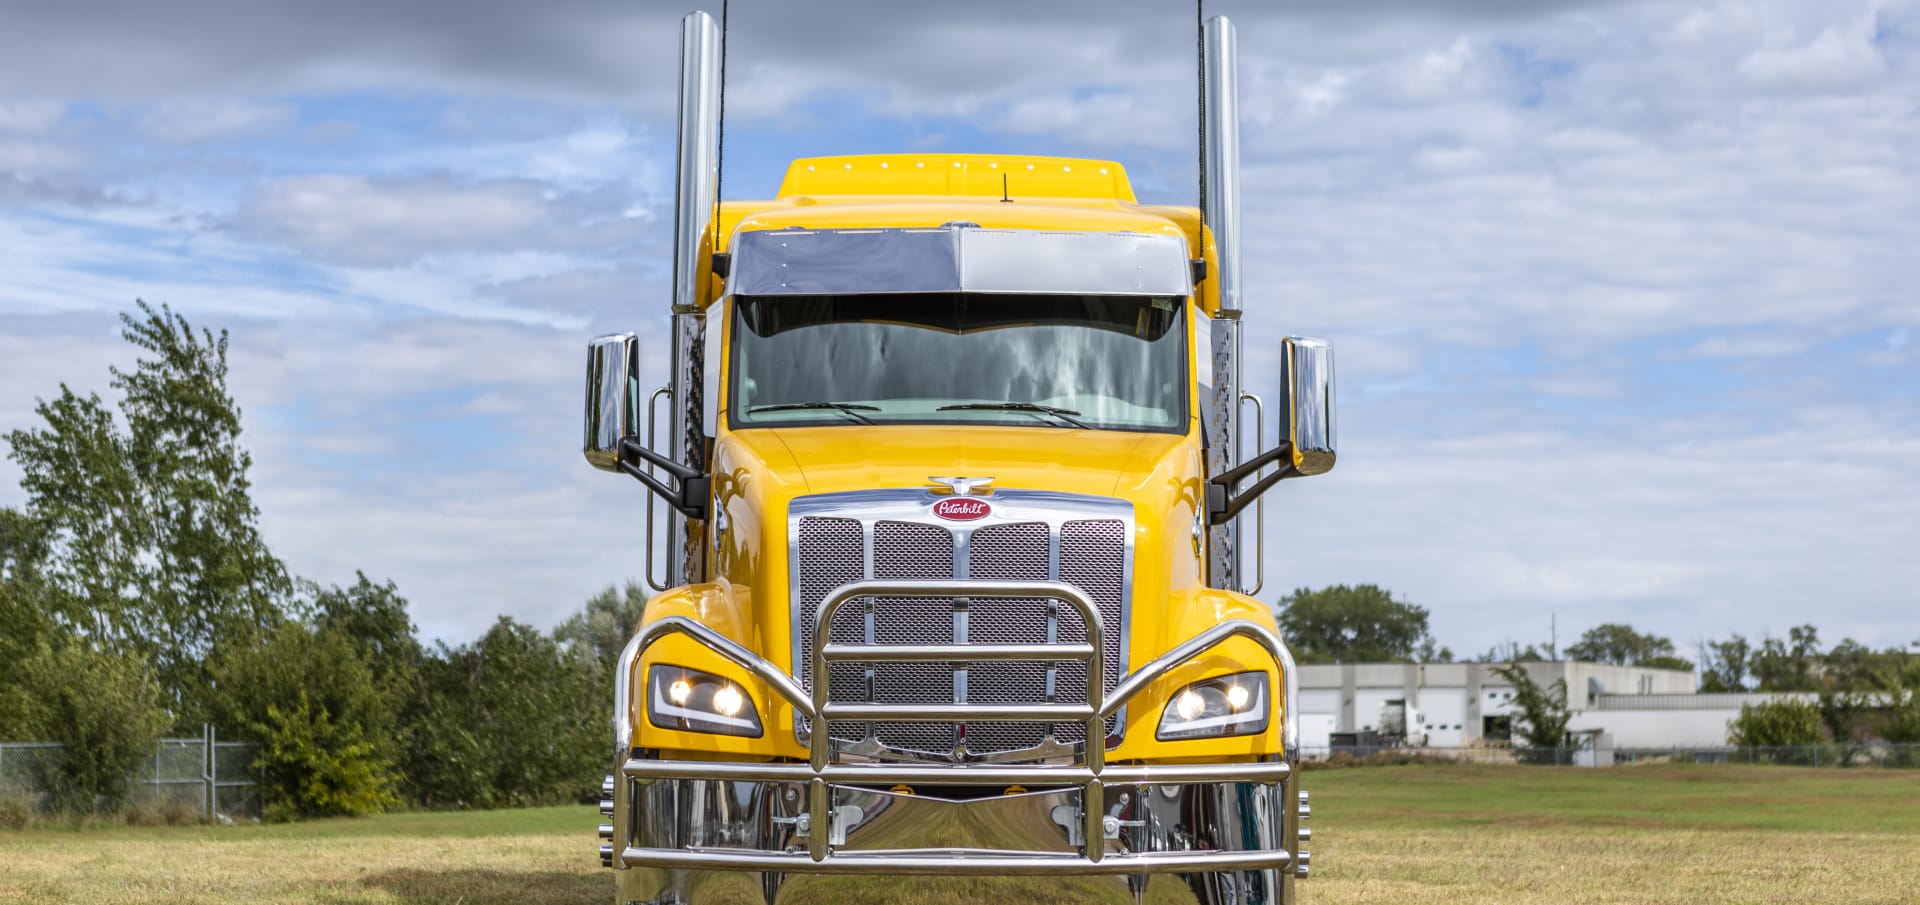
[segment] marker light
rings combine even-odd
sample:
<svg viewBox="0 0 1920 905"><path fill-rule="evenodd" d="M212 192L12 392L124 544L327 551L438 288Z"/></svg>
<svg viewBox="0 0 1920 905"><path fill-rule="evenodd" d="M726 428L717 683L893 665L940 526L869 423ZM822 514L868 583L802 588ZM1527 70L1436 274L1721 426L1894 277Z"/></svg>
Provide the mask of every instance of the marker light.
<svg viewBox="0 0 1920 905"><path fill-rule="evenodd" d="M1166 708L1156 734L1161 741L1237 736L1261 733L1267 728L1271 709L1268 703L1268 675L1263 672L1248 672L1196 682L1179 691Z"/></svg>
<svg viewBox="0 0 1920 905"><path fill-rule="evenodd" d="M762 728L752 701L743 688L728 680L715 675L675 666L656 665L650 668L648 675L647 711L649 721L654 727L736 736L761 737Z"/></svg>

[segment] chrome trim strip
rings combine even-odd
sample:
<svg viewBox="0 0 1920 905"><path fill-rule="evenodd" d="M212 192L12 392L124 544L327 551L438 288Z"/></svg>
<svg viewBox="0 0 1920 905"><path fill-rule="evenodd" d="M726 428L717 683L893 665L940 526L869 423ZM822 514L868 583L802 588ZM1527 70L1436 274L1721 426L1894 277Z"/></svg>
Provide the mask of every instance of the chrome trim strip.
<svg viewBox="0 0 1920 905"><path fill-rule="evenodd" d="M821 653L827 661L936 662L951 660L1041 660L1084 659L1098 656L1102 651L1088 644L1055 644L1041 645L1017 644L890 645L830 645Z"/></svg>
<svg viewBox="0 0 1920 905"><path fill-rule="evenodd" d="M835 764L830 764L817 775L834 785L890 786L895 784L1004 786L1017 784L1038 787L1075 785L1084 780L1087 772L1074 766L891 764ZM1233 782L1282 782L1292 774L1293 768L1284 761L1244 763L1190 763L1151 765L1114 765L1105 767L1100 776L1104 785L1174 784ZM774 783L805 782L817 776L809 764L785 762L667 761L629 757L622 768L626 776L639 780L694 779Z"/></svg>
<svg viewBox="0 0 1920 905"><path fill-rule="evenodd" d="M929 854L927 850L871 850L837 853L830 858L811 859L805 854L706 849L669 850L625 847L619 859L630 866L800 873L883 873L956 876L990 874L1010 876L1031 876L1223 871L1285 869L1293 862L1287 850L1160 852L1116 855L1101 859L1067 853L1016 853L956 849L944 854ZM828 838L824 829L809 834L810 844ZM1101 852L1100 846L1088 846L1090 852Z"/></svg>

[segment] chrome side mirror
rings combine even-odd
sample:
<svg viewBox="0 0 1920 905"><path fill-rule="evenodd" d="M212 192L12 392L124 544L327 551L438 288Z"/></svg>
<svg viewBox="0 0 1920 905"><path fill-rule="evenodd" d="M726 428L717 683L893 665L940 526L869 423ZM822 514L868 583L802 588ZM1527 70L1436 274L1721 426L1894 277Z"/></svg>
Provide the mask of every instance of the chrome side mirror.
<svg viewBox="0 0 1920 905"><path fill-rule="evenodd" d="M1291 450L1293 470L1301 476L1321 474L1333 469L1336 459L1335 436L1334 370L1332 347L1326 340L1303 337L1287 337L1283 342L1283 369L1281 388L1288 398L1286 439Z"/></svg>
<svg viewBox="0 0 1920 905"><path fill-rule="evenodd" d="M603 335L591 341L588 350L586 383L583 452L588 462L596 468L608 471L618 471L620 440L639 435L640 402L638 381L639 345L635 333Z"/></svg>

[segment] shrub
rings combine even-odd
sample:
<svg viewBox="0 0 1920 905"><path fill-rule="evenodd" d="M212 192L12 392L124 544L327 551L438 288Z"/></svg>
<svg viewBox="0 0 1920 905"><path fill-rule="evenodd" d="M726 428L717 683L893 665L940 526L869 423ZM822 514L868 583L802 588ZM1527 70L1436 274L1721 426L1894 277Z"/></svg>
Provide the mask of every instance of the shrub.
<svg viewBox="0 0 1920 905"><path fill-rule="evenodd" d="M283 820L299 816L347 815L376 812L398 801L393 740L397 730L391 695L379 685L359 646L346 633L287 622L256 644L226 653L215 666L216 687L221 688L216 714L221 724L240 728L262 746L255 765L264 771L263 800L270 815Z"/></svg>
<svg viewBox="0 0 1920 905"><path fill-rule="evenodd" d="M1785 699L1765 703L1744 705L1739 716L1729 726L1729 743L1741 747L1784 747L1817 745L1823 743L1821 710L1813 704L1791 699Z"/></svg>
<svg viewBox="0 0 1920 905"><path fill-rule="evenodd" d="M274 819L290 819L297 816L355 816L379 812L398 802L391 764L371 741L365 740L356 724L339 722L323 707L316 707L303 689L291 707L269 706L268 723L257 764L262 767L274 791L267 814Z"/></svg>
<svg viewBox="0 0 1920 905"><path fill-rule="evenodd" d="M146 663L136 657L116 655L75 645L53 648L42 644L16 671L16 686L7 692L11 702L3 708L15 714L26 734L63 744L57 754L38 763L36 781L46 791L51 808L82 813L115 809L126 801L132 775L153 753L155 744L170 721L161 705L161 689Z"/></svg>
<svg viewBox="0 0 1920 905"><path fill-rule="evenodd" d="M24 829L31 828L37 820L37 813L33 802L26 798L15 795L0 796L0 829Z"/></svg>

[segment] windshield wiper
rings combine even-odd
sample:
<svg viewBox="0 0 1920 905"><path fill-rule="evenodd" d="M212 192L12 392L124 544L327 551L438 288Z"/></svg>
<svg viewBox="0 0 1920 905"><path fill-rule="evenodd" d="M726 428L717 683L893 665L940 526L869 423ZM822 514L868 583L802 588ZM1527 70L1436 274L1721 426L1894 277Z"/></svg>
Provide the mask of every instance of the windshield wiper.
<svg viewBox="0 0 1920 905"><path fill-rule="evenodd" d="M871 425L874 421L858 412L863 411L881 411L877 406L825 401L764 405L748 409L749 414L757 414L763 412L805 410L834 410L859 423Z"/></svg>
<svg viewBox="0 0 1920 905"><path fill-rule="evenodd" d="M940 406L939 411L966 410L992 410L1030 412L1050 415L1074 427L1091 430L1091 426L1073 417L1083 414L1078 411L1026 402L1010 402L1004 402L959 404Z"/></svg>

